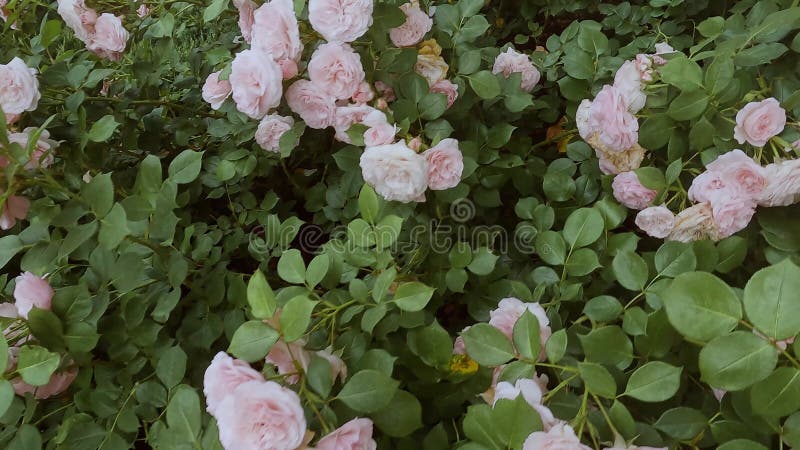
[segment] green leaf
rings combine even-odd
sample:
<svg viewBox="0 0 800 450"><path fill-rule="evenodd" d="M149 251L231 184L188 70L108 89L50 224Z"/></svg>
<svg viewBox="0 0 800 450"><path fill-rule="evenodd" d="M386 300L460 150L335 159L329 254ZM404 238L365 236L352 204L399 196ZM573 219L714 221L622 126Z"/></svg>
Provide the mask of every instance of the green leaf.
<svg viewBox="0 0 800 450"><path fill-rule="evenodd" d="M407 282L399 285L392 301L402 310L412 312L419 311L425 308L433 294L435 289L419 282Z"/></svg>
<svg viewBox="0 0 800 450"><path fill-rule="evenodd" d="M203 22L209 22L215 19L227 8L228 4L228 0L213 0L203 11Z"/></svg>
<svg viewBox="0 0 800 450"><path fill-rule="evenodd" d="M98 236L98 242L104 247L109 250L115 249L130 233L127 223L127 218L125 210L120 203L115 203L110 211L105 217L100 220L100 228Z"/></svg>
<svg viewBox="0 0 800 450"><path fill-rule="evenodd" d="M59 318L51 311L35 307L28 312L28 321L31 332L41 344L52 350L63 350L64 343L63 340L63 326Z"/></svg>
<svg viewBox="0 0 800 450"><path fill-rule="evenodd" d="M376 370L368 369L360 371L351 377L344 386L336 398L355 411L365 413L373 413L385 408L390 404L399 386L399 382L385 374Z"/></svg>
<svg viewBox="0 0 800 450"><path fill-rule="evenodd" d="M397 390L388 405L379 411L371 414L371 417L377 427L384 433L389 436L397 438L406 436L423 426L422 419L422 407L415 395L403 390Z"/></svg>
<svg viewBox="0 0 800 450"><path fill-rule="evenodd" d="M798 27L798 21L800 21L800 7L794 7L774 12L768 15L755 29L750 32L750 37L754 42L761 43L766 43L778 41L787 36L789 32Z"/></svg>
<svg viewBox="0 0 800 450"><path fill-rule="evenodd" d="M508 447L502 443L493 419L493 410L488 404L478 404L469 406L463 421L464 434L471 440L484 445L475 449L468 450L501 449ZM467 447L461 447L462 450Z"/></svg>
<svg viewBox="0 0 800 450"><path fill-rule="evenodd" d="M51 376L58 367L60 360L60 356L42 347L33 345L25 345L20 348L18 356L17 371L21 376L24 382L34 386L41 386L47 384Z"/></svg>
<svg viewBox="0 0 800 450"><path fill-rule="evenodd" d="M750 67L762 65L770 62L778 58L788 51L788 47L780 43L768 43L764 44L759 44L753 47L743 50L736 55L734 61L737 66Z"/></svg>
<svg viewBox="0 0 800 450"><path fill-rule="evenodd" d="M630 365L633 359L633 347L631 342L621 328L617 326L608 326L596 329L585 335L578 335L581 342L587 361L616 366L622 371Z"/></svg>
<svg viewBox="0 0 800 450"><path fill-rule="evenodd" d="M692 245L685 243L674 241L668 241L661 245L657 251L655 257L655 266L659 276L674 277L683 273L695 270L696 264L696 257Z"/></svg>
<svg viewBox="0 0 800 450"><path fill-rule="evenodd" d="M281 310L281 314L279 320L281 328L281 333L285 342L292 342L298 339L304 335L311 321L311 315L317 302L310 300L306 295L299 295L288 301Z"/></svg>
<svg viewBox="0 0 800 450"><path fill-rule="evenodd" d="M278 262L277 268L278 274L282 279L290 283L299 284L305 283L305 265L300 251L296 249L289 249L282 254Z"/></svg>
<svg viewBox="0 0 800 450"><path fill-rule="evenodd" d="M111 178L111 174L101 174L93 177L91 181L82 187L82 197L88 203L95 215L99 218L105 217L111 209L114 203L114 187Z"/></svg>
<svg viewBox="0 0 800 450"><path fill-rule="evenodd" d="M595 297L587 301L583 309L583 313L588 316L591 320L598 322L609 322L615 320L623 312L623 307L619 300L611 296L605 295L601 296Z"/></svg>
<svg viewBox="0 0 800 450"><path fill-rule="evenodd" d="M0 415L5 415L13 401L15 394L12 384L8 380L0 379Z"/></svg>
<svg viewBox="0 0 800 450"><path fill-rule="evenodd" d="M683 121L693 119L700 116L704 112L708 106L709 100L708 95L702 90L691 91L683 92L670 103L667 113L672 119Z"/></svg>
<svg viewBox="0 0 800 450"><path fill-rule="evenodd" d="M330 257L326 254L322 254L315 256L309 264L306 273L306 281L309 287L313 288L321 282L327 274L330 266Z"/></svg>
<svg viewBox="0 0 800 450"><path fill-rule="evenodd" d="M178 346L174 346L162 353L157 362L155 371L158 377L168 389L170 389L180 383L184 376L186 370L187 356L185 352Z"/></svg>
<svg viewBox="0 0 800 450"><path fill-rule="evenodd" d="M680 386L681 367L675 367L669 364L659 361L652 361L638 368L630 377L624 394L641 401L650 402L659 402L664 401L672 397L677 391Z"/></svg>
<svg viewBox="0 0 800 450"><path fill-rule="evenodd" d="M800 302L800 268L788 258L775 265L760 270L753 275L747 283L744 292L744 305L747 316L755 327L767 336L779 340L787 339L800 333Z"/></svg>
<svg viewBox="0 0 800 450"><path fill-rule="evenodd" d="M541 348L540 324L538 318L528 310L526 309L522 315L516 322L513 327L513 341L518 353L525 358L533 360L539 359Z"/></svg>
<svg viewBox="0 0 800 450"><path fill-rule="evenodd" d="M483 99L493 99L499 96L501 92L500 84L496 76L488 70L484 70L468 76L469 84L478 96Z"/></svg>
<svg viewBox="0 0 800 450"><path fill-rule="evenodd" d="M6 340L5 336L0 338L0 355L8 355L8 344ZM0 373L5 373L7 366L8 358L0 358ZM3 414L0 412L0 416Z"/></svg>
<svg viewBox="0 0 800 450"><path fill-rule="evenodd" d="M515 449L522 448L522 445L531 433L542 430L541 416L525 399L521 394L512 400L504 398L499 400L493 405L491 413L491 422L496 434L503 443L502 448L506 448Z"/></svg>
<svg viewBox="0 0 800 450"><path fill-rule="evenodd" d="M703 87L703 72L699 65L695 62L682 55L670 61L660 69L661 76L663 81L678 88L683 91L687 92L697 90Z"/></svg>
<svg viewBox="0 0 800 450"><path fill-rule="evenodd" d="M486 323L478 323L470 328L462 334L465 343L466 351L470 358L482 365L487 366L498 366L504 364L514 357L514 350L510 341L501 331Z"/></svg>
<svg viewBox="0 0 800 450"><path fill-rule="evenodd" d="M587 390L591 393L606 398L615 398L617 389L615 380L605 367L599 364L588 362L580 362L578 365L580 375L583 380Z"/></svg>
<svg viewBox="0 0 800 450"><path fill-rule="evenodd" d="M453 347L453 343L448 332L435 320L430 325L423 327L419 327L409 331L407 337L407 341L409 349L420 358L423 362L429 366L437 368L443 368L447 366L451 359Z"/></svg>
<svg viewBox="0 0 800 450"><path fill-rule="evenodd" d="M628 290L637 291L643 290L648 278L648 268L646 262L637 254L631 251L622 251L615 256L612 263L613 272L620 284Z"/></svg>
<svg viewBox="0 0 800 450"><path fill-rule="evenodd" d="M717 337L706 345L700 352L699 359L699 366L703 381L714 387L730 391L736 391L744 389L765 378L771 374L778 360L778 351L765 340L750 332L742 331L736 331L732 333Z"/></svg>
<svg viewBox="0 0 800 450"><path fill-rule="evenodd" d="M113 115L106 115L94 123L88 133L88 139L93 142L105 142L111 137L116 129L120 124L116 122Z"/></svg>
<svg viewBox="0 0 800 450"><path fill-rule="evenodd" d="M379 212L379 201L377 195L371 186L365 183L361 189L358 199L359 210L362 218L370 224L374 224Z"/></svg>
<svg viewBox="0 0 800 450"><path fill-rule="evenodd" d="M271 348L279 338L279 332L260 321L254 320L243 323L234 333L228 351L237 358L250 362L255 362L265 357Z"/></svg>
<svg viewBox="0 0 800 450"><path fill-rule="evenodd" d="M747 439L733 439L735 440L728 441L717 447L717 450L769 450L765 446L757 442Z"/></svg>
<svg viewBox="0 0 800 450"><path fill-rule="evenodd" d="M168 168L169 179L178 184L186 184L195 180L198 176L202 167L202 157L204 152L197 152L190 150L184 150L171 162Z"/></svg>
<svg viewBox="0 0 800 450"><path fill-rule="evenodd" d="M703 342L728 333L736 327L742 316L741 305L733 290L722 280L706 272L687 272L676 277L668 288L661 295L663 299L669 320L676 330L689 339Z"/></svg>
<svg viewBox="0 0 800 450"><path fill-rule="evenodd" d="M552 265L562 265L565 263L566 255L566 244L560 233L553 231L545 231L537 235L535 241L535 249L540 258L546 263Z"/></svg>
<svg viewBox="0 0 800 450"><path fill-rule="evenodd" d="M275 295L268 283L264 275L260 270L257 270L250 279L247 288L247 301L250 306L253 317L260 319L267 319L272 318L277 307Z"/></svg>
<svg viewBox="0 0 800 450"><path fill-rule="evenodd" d="M800 370L792 367L779 367L765 379L757 383L751 388L750 395L753 411L758 414L771 417L784 417L800 410Z"/></svg>
<svg viewBox="0 0 800 450"><path fill-rule="evenodd" d="M566 267L567 271L570 276L582 276L587 275L601 266L599 262L597 253L591 249L585 248L581 248L576 250L571 254L566 262Z"/></svg>
<svg viewBox="0 0 800 450"><path fill-rule="evenodd" d="M565 223L563 232L564 238L568 244L574 248L584 247L593 243L601 236L604 230L604 220L601 214L596 210L592 208L581 208L570 214Z"/></svg>
<svg viewBox="0 0 800 450"><path fill-rule="evenodd" d="M0 269L2 269L18 252L24 248L24 243L17 235L8 235L0 238Z"/></svg>
<svg viewBox="0 0 800 450"><path fill-rule="evenodd" d="M708 420L701 412L695 409L686 407L677 407L664 412L654 425L655 428L676 439L687 441L698 435L706 428Z"/></svg>
<svg viewBox="0 0 800 450"><path fill-rule="evenodd" d="M552 334L545 344L545 350L549 362L555 364L563 358L566 352L568 341L566 330L562 329Z"/></svg>
<svg viewBox="0 0 800 450"><path fill-rule="evenodd" d="M494 269L499 256L495 255L486 247L480 247L474 253L471 262L467 265L467 269L471 272L477 275L489 275Z"/></svg>
<svg viewBox="0 0 800 450"><path fill-rule="evenodd" d="M598 29L592 27L582 26L578 34L577 42L579 47L584 50L597 57L605 53L608 48L608 38Z"/></svg>
<svg viewBox="0 0 800 450"><path fill-rule="evenodd" d="M199 397L192 387L185 385L180 385L176 389L166 409L166 418L171 433L175 433L180 442L195 442L201 430L201 419L200 402Z"/></svg>

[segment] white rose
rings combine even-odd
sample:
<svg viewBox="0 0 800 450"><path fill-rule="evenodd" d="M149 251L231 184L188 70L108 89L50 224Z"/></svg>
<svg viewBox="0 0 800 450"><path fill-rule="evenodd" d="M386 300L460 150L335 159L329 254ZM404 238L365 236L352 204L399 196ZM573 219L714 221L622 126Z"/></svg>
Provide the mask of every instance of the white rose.
<svg viewBox="0 0 800 450"><path fill-rule="evenodd" d="M366 148L360 159L360 164L365 182L369 184L386 200L394 200L406 203L423 199L427 184L428 163L423 156L414 152L403 143L399 142L394 144L375 146Z"/></svg>
<svg viewBox="0 0 800 450"><path fill-rule="evenodd" d="M614 85L622 96L627 106L629 112L634 114L643 108L646 102L647 97L642 88L641 75L634 61L626 61L619 69L615 76Z"/></svg>
<svg viewBox="0 0 800 450"><path fill-rule="evenodd" d="M39 90L39 84L36 77L37 71L27 66L22 59L15 57L8 64L0 65L0 107L7 116L20 114L26 111L31 111L35 109L41 96Z"/></svg>

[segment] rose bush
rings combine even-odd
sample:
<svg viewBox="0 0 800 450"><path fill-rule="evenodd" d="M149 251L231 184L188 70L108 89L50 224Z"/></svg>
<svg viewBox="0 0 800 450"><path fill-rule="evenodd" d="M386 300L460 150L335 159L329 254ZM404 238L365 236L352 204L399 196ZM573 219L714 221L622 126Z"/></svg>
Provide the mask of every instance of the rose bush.
<svg viewBox="0 0 800 450"><path fill-rule="evenodd" d="M106 2L67 0L45 3L0 0L4 41L0 42L0 329L0 447L11 449L463 449L766 449L800 447L800 296L800 209L800 79L796 74L800 42L800 5L791 0L725 2L673 0L610 2L547 0L516 1L248 0Z"/></svg>

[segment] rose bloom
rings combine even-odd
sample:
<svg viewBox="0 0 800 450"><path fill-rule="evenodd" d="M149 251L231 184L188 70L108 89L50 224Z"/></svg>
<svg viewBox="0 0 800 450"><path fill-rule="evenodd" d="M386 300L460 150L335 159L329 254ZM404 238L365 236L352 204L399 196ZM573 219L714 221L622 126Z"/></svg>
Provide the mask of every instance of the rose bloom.
<svg viewBox="0 0 800 450"><path fill-rule="evenodd" d="M77 376L78 372L78 368L71 368L64 371L53 373L47 383L41 386L34 386L26 383L20 378L11 379L12 386L15 393L20 396L24 396L28 393L32 393L35 399L40 400L49 398L60 394L67 390Z"/></svg>
<svg viewBox="0 0 800 450"><path fill-rule="evenodd" d="M800 159L777 161L764 167L764 176L767 180L767 184L759 195L757 201L760 206L786 206L794 204L800 201Z"/></svg>
<svg viewBox="0 0 800 450"><path fill-rule="evenodd" d="M747 227L755 212L756 204L754 200L737 195L735 193L729 196L721 196L715 199L712 203L713 220L720 233L720 237L723 238L730 236Z"/></svg>
<svg viewBox="0 0 800 450"><path fill-rule="evenodd" d="M323 36L328 42L351 42L363 35L372 24L373 0L309 0L308 7L308 17L313 29Z"/></svg>
<svg viewBox="0 0 800 450"><path fill-rule="evenodd" d="M390 30L390 38L393 44L397 47L408 47L413 46L420 42L431 29L433 24L433 21L428 14L421 10L418 1L413 1L400 6L406 17L405 22L401 25Z"/></svg>
<svg viewBox="0 0 800 450"><path fill-rule="evenodd" d="M297 65L302 54L303 46L300 36L297 19L294 10L293 0L272 0L263 4L254 12L252 32L252 48L270 54L280 67L284 79L292 78L297 75L298 71Z"/></svg>
<svg viewBox="0 0 800 450"><path fill-rule="evenodd" d="M337 99L348 99L358 91L365 77L364 70L359 56L348 44L334 43L326 43L319 46L312 55L308 68L309 77L311 81L322 89L327 94Z"/></svg>
<svg viewBox="0 0 800 450"><path fill-rule="evenodd" d="M510 339L508 340L513 340L513 328L519 318L523 315L526 310L530 311L539 321L542 351L540 355L540 360L545 359L544 348L546 342L552 334L551 328L549 326L549 320L543 308L537 303L524 303L520 300L516 298L511 297L500 300L496 309L490 311L490 319L488 323L498 329Z"/></svg>
<svg viewBox="0 0 800 450"><path fill-rule="evenodd" d="M47 168L53 163L54 159L51 151L58 146L58 142L51 139L48 130L43 130L40 135L32 152L29 160L25 165L25 169ZM37 128L33 127L29 127L18 133L9 133L8 138L9 142L19 144L23 149L27 148L31 135L36 132ZM0 156L0 167L6 167L8 163L7 158Z"/></svg>
<svg viewBox="0 0 800 450"><path fill-rule="evenodd" d="M370 128L364 133L364 144L367 146L374 146L392 144L394 140L397 129L395 125L389 123L384 113L378 110L374 110L365 116L361 123Z"/></svg>
<svg viewBox="0 0 800 450"><path fill-rule="evenodd" d="M760 102L753 102L749 103L736 114L736 125L734 129L734 138L741 144L747 142L754 146L762 147L773 137L781 133L785 127L786 121L786 113L775 98L769 98Z"/></svg>
<svg viewBox="0 0 800 450"><path fill-rule="evenodd" d="M86 43L95 30L95 23L98 17L96 12L92 9L87 7L84 0L57 0L58 6L57 11L69 28L72 29L78 39Z"/></svg>
<svg viewBox="0 0 800 450"><path fill-rule="evenodd" d="M34 307L40 309L47 310L51 310L52 299L54 295L54 291L46 280L29 272L25 272L15 278L15 288L13 293L17 310L20 317L27 319L29 313Z"/></svg>
<svg viewBox="0 0 800 450"><path fill-rule="evenodd" d="M434 93L438 93L443 94L447 96L447 104L448 108L453 105L458 96L458 86L450 81L448 80L440 80L430 86L430 91Z"/></svg>
<svg viewBox="0 0 800 450"><path fill-rule="evenodd" d="M2 213L0 213L0 229L7 230L11 228L15 225L17 220L26 219L30 205L29 201L26 197L11 195L6 200L2 207ZM2 194L2 189L0 189L0 194Z"/></svg>
<svg viewBox="0 0 800 450"><path fill-rule="evenodd" d="M518 379L514 384L507 382L501 382L497 383L494 389L493 406L501 399L506 399L513 400L522 395L526 402L539 413L543 424L544 432L562 422L556 419L551 410L543 405L543 396L546 391L546 386L548 379L544 374L541 379Z"/></svg>
<svg viewBox="0 0 800 450"><path fill-rule="evenodd" d="M594 133L594 131L590 122L591 114L592 100L584 99L579 105L576 111L576 115L575 119L577 128L582 139L588 141Z"/></svg>
<svg viewBox="0 0 800 450"><path fill-rule="evenodd" d="M710 204L705 202L696 204L682 211L676 216L674 226L667 239L682 242L689 242L706 239L716 241L720 239L720 233L713 219L713 212Z"/></svg>
<svg viewBox="0 0 800 450"><path fill-rule="evenodd" d="M290 130L294 124L294 118L287 116L281 116L277 114L271 114L264 117L259 124L255 135L255 139L259 146L268 151L275 152L280 152L280 140L284 133Z"/></svg>
<svg viewBox="0 0 800 450"><path fill-rule="evenodd" d="M719 173L711 171L705 171L694 178L688 191L687 191L689 200L696 202L711 202L711 200L718 197L722 191L726 189L726 184L721 178Z"/></svg>
<svg viewBox="0 0 800 450"><path fill-rule="evenodd" d="M561 423L554 426L547 432L535 432L528 436L523 445L523 450L591 450L591 448L582 444L572 428L567 423Z"/></svg>
<svg viewBox="0 0 800 450"><path fill-rule="evenodd" d="M218 352L205 372L204 377L204 386L203 391L206 397L207 411L212 415L218 418L217 412L223 399L232 393L237 386L249 381L263 381L262 375L257 371L251 368L247 362L237 359L232 358L224 352Z"/></svg>
<svg viewBox="0 0 800 450"><path fill-rule="evenodd" d="M269 109L277 107L280 102L282 94L282 73L280 67L273 61L256 50L244 50L236 55L231 65L231 73L229 77L232 91L232 96L238 110L251 118L260 119L266 115Z"/></svg>
<svg viewBox="0 0 800 450"><path fill-rule="evenodd" d="M326 93L316 84L307 80L298 80L289 87L286 93L286 100L291 110L300 116L305 123L310 127L314 129L323 129L333 125L336 108L335 99Z"/></svg>
<svg viewBox="0 0 800 450"><path fill-rule="evenodd" d="M605 150L616 152L624 152L638 142L638 121L628 110L626 100L618 89L607 84L597 95L591 105L589 112L589 127L592 133L596 133L600 144L602 144Z"/></svg>
<svg viewBox="0 0 800 450"><path fill-rule="evenodd" d="M424 201L424 195L427 185L428 163L424 157L410 149L402 141L394 144L370 147L366 148L360 159L360 165L365 182L371 185L385 200L405 202Z"/></svg>
<svg viewBox="0 0 800 450"><path fill-rule="evenodd" d="M518 72L522 74L520 87L523 91L530 92L539 81L541 76L538 70L532 63L528 55L518 52L512 48L508 48L505 52L498 55L495 60L492 71L495 74L502 74L506 79L513 73Z"/></svg>
<svg viewBox="0 0 800 450"><path fill-rule="evenodd" d="M676 220L674 213L664 206L653 206L644 209L639 212L635 219L635 224L643 231L650 236L661 239L666 238L674 228Z"/></svg>
<svg viewBox="0 0 800 450"><path fill-rule="evenodd" d="M459 144L457 140L450 138L441 140L436 146L429 149L422 154L426 159L428 163L428 187L432 190L444 190L452 188L459 184L464 167L463 160L463 156L459 148Z"/></svg>
<svg viewBox="0 0 800 450"><path fill-rule="evenodd" d="M288 375L285 379L287 383L294 384L298 382L300 378L298 372L302 372L306 371L310 362L310 354L304 349L305 341L299 340L288 344L281 339L272 346L269 353L265 356L265 362L269 363L274 365L280 375Z"/></svg>
<svg viewBox="0 0 800 450"><path fill-rule="evenodd" d="M614 80L614 87L618 90L625 101L628 111L635 114L645 106L647 95L643 92L642 85L642 77L634 61L627 61L617 70Z"/></svg>
<svg viewBox="0 0 800 450"><path fill-rule="evenodd" d="M352 96L351 99L354 103L359 104L364 104L370 101L374 98L375 94L371 86L368 82L364 81L365 82L360 83L356 91Z"/></svg>
<svg viewBox="0 0 800 450"><path fill-rule="evenodd" d="M640 78L642 82L649 82L653 81L653 60L651 56L643 54L638 54L635 59L634 62Z"/></svg>
<svg viewBox="0 0 800 450"><path fill-rule="evenodd" d="M636 143L624 152L606 151L604 145L600 143L598 135L594 135L588 141L590 145L594 148L596 154L599 159L599 168L604 174L611 175L634 170L640 167L645 155L646 150Z"/></svg>
<svg viewBox="0 0 800 450"><path fill-rule="evenodd" d="M296 393L274 382L261 379L241 383L226 396L219 405L216 416L219 429L219 438L222 445L226 450L295 450L303 444L307 426L300 400Z"/></svg>
<svg viewBox="0 0 800 450"><path fill-rule="evenodd" d="M440 56L442 51L441 47L435 39L429 39L422 42L418 45L418 54Z"/></svg>
<svg viewBox="0 0 800 450"><path fill-rule="evenodd" d="M121 16L115 16L109 13L103 13L97 19L94 26L94 33L90 37L86 44L87 48L100 57L114 61L121 59L122 53L125 50L127 41L130 36L129 32L122 26Z"/></svg>
<svg viewBox="0 0 800 450"><path fill-rule="evenodd" d="M249 44L252 40L252 32L254 24L254 13L258 6L257 4L250 0L233 0L233 4L237 9L239 13L238 24L244 40Z"/></svg>
<svg viewBox="0 0 800 450"><path fill-rule="evenodd" d="M5 114L7 123L12 123L12 116L18 115L26 111L31 111L36 109L39 100L41 96L39 90L39 83L36 77L37 73L36 69L29 68L22 59L15 57L7 64L0 66L0 107Z"/></svg>
<svg viewBox="0 0 800 450"><path fill-rule="evenodd" d="M227 98L231 95L232 89L231 84L229 80L220 80L219 78L221 71L217 71L210 74L206 79L202 89L202 96L203 100L210 104L211 108L215 110L219 109Z"/></svg>
<svg viewBox="0 0 800 450"><path fill-rule="evenodd" d="M628 171L616 175L612 183L613 195L621 204L631 209L641 210L649 206L657 196L657 192L642 185L634 171Z"/></svg>
<svg viewBox="0 0 800 450"><path fill-rule="evenodd" d="M429 86L433 86L438 82L446 78L449 67L448 65L441 56L427 55L418 55L416 64L415 65L415 71L427 80Z"/></svg>
<svg viewBox="0 0 800 450"><path fill-rule="evenodd" d="M407 141L407 146L416 152L417 152L421 149L422 145L422 141L420 137L416 136Z"/></svg>
<svg viewBox="0 0 800 450"><path fill-rule="evenodd" d="M366 116L372 112L377 110L369 105L361 104L351 104L351 105L336 107L334 113L334 117L332 125L335 130L335 139L341 142L352 143L350 138L347 132L352 125L363 121Z"/></svg>
<svg viewBox="0 0 800 450"><path fill-rule="evenodd" d="M728 186L734 187L738 193L751 197L755 197L759 195L763 189L767 181L763 174L763 168L739 149L736 149L721 155L712 162L707 165L707 170L718 174L719 178Z"/></svg>
<svg viewBox="0 0 800 450"><path fill-rule="evenodd" d="M365 418L356 418L351 420L329 434L320 439L315 448L317 450L375 450L377 446L376 442L372 439L373 425L372 420Z"/></svg>

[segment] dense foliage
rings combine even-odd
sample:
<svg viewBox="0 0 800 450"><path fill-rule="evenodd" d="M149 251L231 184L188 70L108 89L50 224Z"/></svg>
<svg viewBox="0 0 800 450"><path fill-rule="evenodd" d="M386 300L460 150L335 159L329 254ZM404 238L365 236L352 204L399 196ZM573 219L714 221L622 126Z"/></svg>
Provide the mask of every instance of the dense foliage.
<svg viewBox="0 0 800 450"><path fill-rule="evenodd" d="M0 370L0 447L11 449L361 449L499 449L659 448L783 449L800 443L800 253L800 131L800 7L797 0L641 0L607 3L584 0L425 1L363 0L182 1L141 2L0 0L3 34L0 44L0 229L1 353Z"/></svg>

